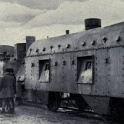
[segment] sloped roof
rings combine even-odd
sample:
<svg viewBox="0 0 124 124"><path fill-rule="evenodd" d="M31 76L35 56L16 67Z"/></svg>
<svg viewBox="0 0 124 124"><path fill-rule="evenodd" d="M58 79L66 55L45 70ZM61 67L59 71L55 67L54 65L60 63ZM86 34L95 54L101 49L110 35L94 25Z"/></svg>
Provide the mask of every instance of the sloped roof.
<svg viewBox="0 0 124 124"><path fill-rule="evenodd" d="M67 35L60 36L52 38L45 39L34 42L29 48L27 54L27 56L29 56L41 54L58 53L56 52L71 51L77 50L90 49L95 49L103 47L109 47L113 46L124 45L124 22L120 23L109 26L102 28L98 28L84 31L71 34Z"/></svg>

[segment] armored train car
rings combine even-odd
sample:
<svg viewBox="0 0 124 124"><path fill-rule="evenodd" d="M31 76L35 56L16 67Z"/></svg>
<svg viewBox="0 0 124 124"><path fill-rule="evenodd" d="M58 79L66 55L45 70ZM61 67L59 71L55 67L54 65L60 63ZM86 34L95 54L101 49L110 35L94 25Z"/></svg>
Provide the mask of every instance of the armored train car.
<svg viewBox="0 0 124 124"><path fill-rule="evenodd" d="M88 108L92 109L94 112L102 114L112 113L121 113L123 109L124 95L124 22L101 28L101 20L92 18L85 20L86 26L86 30L81 32L71 34L67 33L68 34L62 36L36 41L31 44L27 51L25 61L25 87L29 92L29 96L31 96L31 91L44 91L48 93L48 108L54 111L58 109L64 93L68 93L69 98L75 100L77 107L82 110Z"/></svg>

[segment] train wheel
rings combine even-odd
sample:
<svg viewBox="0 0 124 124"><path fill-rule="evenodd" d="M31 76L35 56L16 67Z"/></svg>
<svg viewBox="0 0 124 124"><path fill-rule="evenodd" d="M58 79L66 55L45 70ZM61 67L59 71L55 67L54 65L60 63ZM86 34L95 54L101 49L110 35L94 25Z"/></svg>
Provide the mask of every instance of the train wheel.
<svg viewBox="0 0 124 124"><path fill-rule="evenodd" d="M75 94L75 100L76 106L77 106L79 110L83 111L90 108L89 106L80 94Z"/></svg>
<svg viewBox="0 0 124 124"><path fill-rule="evenodd" d="M61 100L61 93L57 92L49 92L48 105L47 106L49 110L53 111L57 111L60 106Z"/></svg>

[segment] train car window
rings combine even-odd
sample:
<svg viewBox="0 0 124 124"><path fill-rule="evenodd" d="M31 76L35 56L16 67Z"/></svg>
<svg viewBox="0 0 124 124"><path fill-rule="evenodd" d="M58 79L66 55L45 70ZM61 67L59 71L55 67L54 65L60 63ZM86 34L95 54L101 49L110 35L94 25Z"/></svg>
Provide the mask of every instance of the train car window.
<svg viewBox="0 0 124 124"><path fill-rule="evenodd" d="M39 82L49 82L50 73L49 75L50 68L49 65L50 65L49 62L49 60L40 60L39 63Z"/></svg>
<svg viewBox="0 0 124 124"><path fill-rule="evenodd" d="M76 60L78 60L77 64L78 62L78 66L77 70L78 74L77 73L78 77L77 76L78 83L80 83L86 84L87 83L92 84L92 78L93 68L92 70L93 66L92 68L93 64L93 57L91 56L87 56L89 57L80 57Z"/></svg>

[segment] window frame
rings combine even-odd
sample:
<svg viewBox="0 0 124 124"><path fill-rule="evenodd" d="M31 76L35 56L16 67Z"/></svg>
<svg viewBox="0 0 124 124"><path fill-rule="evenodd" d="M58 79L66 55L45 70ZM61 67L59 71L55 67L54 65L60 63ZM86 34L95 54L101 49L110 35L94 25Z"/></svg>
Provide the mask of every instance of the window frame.
<svg viewBox="0 0 124 124"><path fill-rule="evenodd" d="M51 73L50 75L50 59L45 59L41 60L40 58L39 63L39 75L38 79L40 83L49 83L50 81L50 77ZM45 75L45 71L46 71L49 70L48 75L48 77L49 75L48 80L44 81L46 80L43 81L39 79L43 78L40 76L43 76L44 73ZM47 67L47 68L46 70L46 65ZM49 65L49 68L48 66L47 65Z"/></svg>
<svg viewBox="0 0 124 124"><path fill-rule="evenodd" d="M81 56L77 57L77 84L89 84L94 84L94 56L92 55L88 56ZM90 82L88 83L84 83L80 81L80 76L83 71L86 72L84 71L89 69L85 69L88 67L86 67L87 63L91 62L92 64L91 68L92 70L92 79L91 83ZM82 68L82 66L83 66L83 67Z"/></svg>

